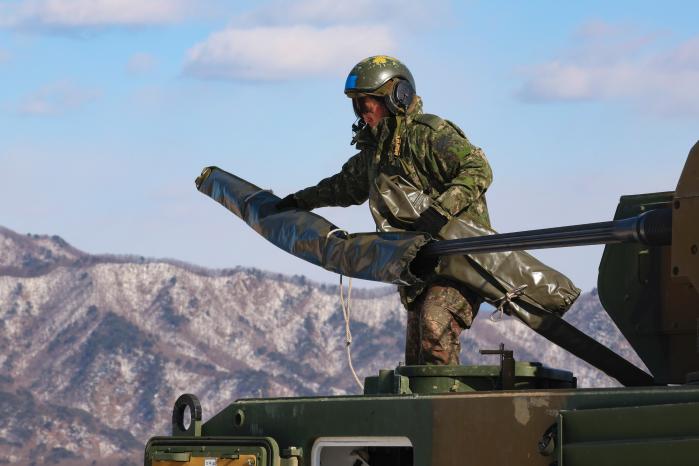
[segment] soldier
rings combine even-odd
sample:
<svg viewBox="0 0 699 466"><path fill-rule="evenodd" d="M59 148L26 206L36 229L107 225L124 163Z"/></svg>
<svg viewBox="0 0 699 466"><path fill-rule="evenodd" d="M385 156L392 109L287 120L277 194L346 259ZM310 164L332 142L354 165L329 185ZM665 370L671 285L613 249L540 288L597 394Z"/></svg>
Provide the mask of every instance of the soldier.
<svg viewBox="0 0 699 466"><path fill-rule="evenodd" d="M379 231L408 230L426 232L437 238L441 229L454 217L464 217L490 228L485 193L492 180L492 173L484 154L478 147L472 145L456 125L435 115L423 114L421 98L416 95L414 79L407 67L393 57L375 56L361 61L349 72L344 91L351 100L358 120L353 126L354 135L352 143L359 152L345 163L339 173L282 199L277 205L278 209L299 208L309 210L321 207L358 205L368 201ZM405 359L406 364L459 364L460 336L463 329L469 328L483 300L461 284L440 279L428 274L424 284L399 287L401 301L408 311ZM396 218L385 198L385 190L380 187L386 181L413 193L417 213L415 219Z"/></svg>

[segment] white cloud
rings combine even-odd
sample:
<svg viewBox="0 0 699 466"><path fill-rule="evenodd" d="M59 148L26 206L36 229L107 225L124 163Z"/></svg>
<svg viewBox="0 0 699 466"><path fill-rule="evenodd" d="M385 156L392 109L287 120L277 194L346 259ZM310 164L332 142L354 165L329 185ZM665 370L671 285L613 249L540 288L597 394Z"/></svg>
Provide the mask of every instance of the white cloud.
<svg viewBox="0 0 699 466"><path fill-rule="evenodd" d="M187 17L195 5L194 0L25 0L21 1L6 1L0 7L0 26L43 31L60 31L85 30L124 26L143 26L165 24L179 21Z"/></svg>
<svg viewBox="0 0 699 466"><path fill-rule="evenodd" d="M395 49L396 41L391 30L385 26L345 26L315 27L302 25L296 26L240 28L231 27L213 34L205 41L194 46L188 51L185 67L185 74L202 78L256 80L285 80L299 77L337 75L346 72L347 64L373 54L390 52Z"/></svg>
<svg viewBox="0 0 699 466"><path fill-rule="evenodd" d="M261 26L266 25L278 25L309 24L320 26L343 24L393 23L405 27L418 26L424 28L436 23L437 19L443 20L446 15L447 3L443 0L434 0L430 3L419 0L354 0L349 2L333 0L275 0L252 11L243 14L236 18L236 24Z"/></svg>
<svg viewBox="0 0 699 466"><path fill-rule="evenodd" d="M350 64L371 55L396 53L403 35L422 31L438 25L443 26L448 19L448 1L436 0L429 3L417 0L357 0L350 2L341 2L334 0L274 0L234 17L228 27L211 35L204 41L195 45L188 51L183 72L193 77L238 80L285 80L303 77L338 76L346 73Z"/></svg>
<svg viewBox="0 0 699 466"><path fill-rule="evenodd" d="M137 53L132 55L127 64L127 70L131 73L137 74L142 73L146 73L152 70L156 63L155 57L153 55L146 53Z"/></svg>
<svg viewBox="0 0 699 466"><path fill-rule="evenodd" d="M24 97L20 102L17 109L20 114L38 116L54 116L63 114L69 111L77 109L93 101L98 98L100 93L95 90L80 87L74 83L66 81L56 83L47 85Z"/></svg>
<svg viewBox="0 0 699 466"><path fill-rule="evenodd" d="M548 62L532 66L524 70L527 79L517 94L520 99L531 102L580 101L621 101L626 102L641 110L663 115L699 115L699 36L668 46L657 35L639 34L625 28L618 28L605 23L589 23L579 30L575 37L580 43Z"/></svg>

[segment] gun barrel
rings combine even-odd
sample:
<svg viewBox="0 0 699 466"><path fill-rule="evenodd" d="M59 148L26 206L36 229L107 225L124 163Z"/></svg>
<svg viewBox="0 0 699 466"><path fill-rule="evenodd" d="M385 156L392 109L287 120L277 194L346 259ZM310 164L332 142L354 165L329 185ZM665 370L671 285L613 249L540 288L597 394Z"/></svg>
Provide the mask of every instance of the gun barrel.
<svg viewBox="0 0 699 466"><path fill-rule="evenodd" d="M448 255L549 248L602 244L637 242L653 246L667 245L671 243L672 231L672 209L668 208L654 209L634 217L613 221L568 226L492 235L437 241L424 246L420 252L423 257L434 257Z"/></svg>

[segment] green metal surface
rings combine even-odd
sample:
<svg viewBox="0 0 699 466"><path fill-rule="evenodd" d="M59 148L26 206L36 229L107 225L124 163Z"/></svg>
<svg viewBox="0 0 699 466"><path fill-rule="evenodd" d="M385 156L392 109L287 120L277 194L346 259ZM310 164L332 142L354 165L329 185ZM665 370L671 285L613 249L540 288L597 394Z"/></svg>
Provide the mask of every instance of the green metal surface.
<svg viewBox="0 0 699 466"><path fill-rule="evenodd" d="M415 465L491 465L508 464L548 466L553 459L539 454L537 444L544 432L557 421L559 412L564 411L645 406L652 405L658 408L654 422L662 418L668 423L676 416L674 411L663 411L663 404L671 408L679 403L699 403L699 386L657 388L502 391L461 393L434 395L396 395L242 400L232 404L203 425L203 435L211 437L222 435L241 437L248 436L266 436L276 439L281 448L301 447L307 454L299 463L304 465L318 437L341 437L404 436L410 440L414 448ZM236 425L236 415L244 412L244 422ZM484 445L498 445L498 448L479 448ZM468 449L468 455L464 457L464 450L459 445ZM609 422L602 417L597 424Z"/></svg>
<svg viewBox="0 0 699 466"><path fill-rule="evenodd" d="M671 278L670 246L649 247L638 244L616 244L606 246L601 262L598 279L599 296L603 306L643 361L653 374L656 383L684 383L687 371L699 370L699 358L697 354L697 319L699 315L699 296L689 285L677 282ZM629 218L650 209L670 206L674 193L665 192L621 197L614 219Z"/></svg>
<svg viewBox="0 0 699 466"><path fill-rule="evenodd" d="M559 416L559 466L630 464L639 465L678 464L697 464L699 452L699 403L687 403L590 409L573 411L562 410Z"/></svg>
<svg viewBox="0 0 699 466"><path fill-rule="evenodd" d="M690 435L699 437L699 403L681 403L681 404L621 407L617 408L590 409L575 411L565 411L561 413L564 421L564 438L584 439L584 441L602 441L610 439L654 439L661 436L668 437L682 437Z"/></svg>
<svg viewBox="0 0 699 466"><path fill-rule="evenodd" d="M227 431L229 435L241 436L258 434L275 438L282 449L293 446L302 448L306 452L311 452L314 441L320 437L373 436L404 436L410 438L419 438L425 434L426 423L431 424L432 411L429 400L420 398L416 395L374 397L366 396L262 400L245 400L234 403L203 425L204 435L215 436ZM241 425L235 424L235 415L239 410L245 413L245 422ZM431 451L423 451L424 458L429 459ZM416 461L416 464L429 464L424 462Z"/></svg>
<svg viewBox="0 0 699 466"><path fill-rule="evenodd" d="M692 439L680 439L635 441L593 444L585 445L577 445L566 450L565 459L557 466L617 466L621 465L648 466L670 465L675 466L694 466L698 464L699 440L692 437Z"/></svg>
<svg viewBox="0 0 699 466"><path fill-rule="evenodd" d="M500 366L487 365L475 366L400 366L394 371L382 370L377 377L366 377L364 395L378 394L420 394L459 393L475 391L497 390L501 388ZM572 372L548 368L536 362L523 362L517 361L515 365L515 389L560 388L575 388L576 380Z"/></svg>

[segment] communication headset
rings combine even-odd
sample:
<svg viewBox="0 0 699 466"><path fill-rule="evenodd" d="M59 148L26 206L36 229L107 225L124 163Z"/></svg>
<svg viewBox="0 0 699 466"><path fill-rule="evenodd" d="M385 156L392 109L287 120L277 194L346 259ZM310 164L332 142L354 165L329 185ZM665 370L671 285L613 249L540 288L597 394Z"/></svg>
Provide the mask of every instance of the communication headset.
<svg viewBox="0 0 699 466"><path fill-rule="evenodd" d="M394 114L405 113L412 102L416 92L412 85L408 80L401 78L395 78L392 89L388 92L384 98L384 102L391 113Z"/></svg>

